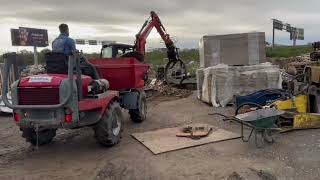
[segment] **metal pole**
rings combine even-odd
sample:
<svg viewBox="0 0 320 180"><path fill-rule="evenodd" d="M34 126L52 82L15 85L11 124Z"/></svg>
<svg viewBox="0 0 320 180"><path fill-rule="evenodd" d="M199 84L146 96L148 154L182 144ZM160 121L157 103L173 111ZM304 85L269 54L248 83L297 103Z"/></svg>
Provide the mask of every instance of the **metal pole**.
<svg viewBox="0 0 320 180"><path fill-rule="evenodd" d="M296 46L296 39L298 38L296 36L297 34L295 30L293 33L293 46Z"/></svg>
<svg viewBox="0 0 320 180"><path fill-rule="evenodd" d="M38 65L38 61L37 48L38 47L34 46L34 65Z"/></svg>
<svg viewBox="0 0 320 180"><path fill-rule="evenodd" d="M273 36L272 43L272 47L274 47L275 39L275 28L273 26Z"/></svg>
<svg viewBox="0 0 320 180"><path fill-rule="evenodd" d="M12 67L13 81L11 82L17 81L19 78L18 68L17 59L17 55L16 53L12 53L11 55Z"/></svg>

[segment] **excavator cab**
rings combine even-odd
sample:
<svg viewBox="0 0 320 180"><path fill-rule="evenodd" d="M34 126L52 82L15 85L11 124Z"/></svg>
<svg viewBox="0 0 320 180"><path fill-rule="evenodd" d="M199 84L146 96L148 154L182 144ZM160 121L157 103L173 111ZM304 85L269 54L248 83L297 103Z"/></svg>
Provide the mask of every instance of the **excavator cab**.
<svg viewBox="0 0 320 180"><path fill-rule="evenodd" d="M133 52L134 46L126 44L114 43L110 44L107 44L102 46L100 57L103 58L113 58L120 57L125 54L131 52Z"/></svg>
<svg viewBox="0 0 320 180"><path fill-rule="evenodd" d="M110 58L108 59L117 58L133 58L137 59L140 63L143 63L144 61L144 55L134 50L134 46L126 44L114 43L111 44L103 45L101 50L100 57L101 58Z"/></svg>

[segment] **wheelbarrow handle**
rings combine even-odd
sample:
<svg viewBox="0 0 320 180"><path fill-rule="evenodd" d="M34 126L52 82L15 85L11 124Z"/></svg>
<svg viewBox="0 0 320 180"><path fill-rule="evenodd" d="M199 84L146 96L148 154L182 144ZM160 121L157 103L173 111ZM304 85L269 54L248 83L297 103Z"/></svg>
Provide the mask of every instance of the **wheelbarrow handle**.
<svg viewBox="0 0 320 180"><path fill-rule="evenodd" d="M208 115L215 115L224 117L223 121L237 120L236 121L238 120L234 117L230 116L229 116L219 113L208 113Z"/></svg>
<svg viewBox="0 0 320 180"><path fill-rule="evenodd" d="M221 116L226 118L230 118L230 117L220 113L208 113L208 115L216 115Z"/></svg>

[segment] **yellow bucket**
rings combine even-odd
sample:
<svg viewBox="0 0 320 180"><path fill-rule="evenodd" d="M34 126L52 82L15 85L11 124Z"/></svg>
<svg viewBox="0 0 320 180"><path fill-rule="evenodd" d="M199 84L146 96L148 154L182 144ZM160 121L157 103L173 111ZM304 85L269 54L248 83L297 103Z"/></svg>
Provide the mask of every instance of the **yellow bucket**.
<svg viewBox="0 0 320 180"><path fill-rule="evenodd" d="M307 96L303 95L299 95L299 96L294 97L294 99L290 99L282 101L277 101L273 103L276 107L276 109L281 110L291 110L295 108L298 113L306 113L307 111Z"/></svg>
<svg viewBox="0 0 320 180"><path fill-rule="evenodd" d="M297 112L302 113L306 113L307 111L307 96L303 95L298 95L300 96L296 96L295 99L295 105Z"/></svg>
<svg viewBox="0 0 320 180"><path fill-rule="evenodd" d="M275 101L273 104L275 105L276 109L281 110L290 110L294 108L294 105L292 100L290 99L288 100L283 100Z"/></svg>
<svg viewBox="0 0 320 180"><path fill-rule="evenodd" d="M309 113L311 114L299 114L294 116L294 128L302 129L309 128L320 128L320 114L315 114Z"/></svg>

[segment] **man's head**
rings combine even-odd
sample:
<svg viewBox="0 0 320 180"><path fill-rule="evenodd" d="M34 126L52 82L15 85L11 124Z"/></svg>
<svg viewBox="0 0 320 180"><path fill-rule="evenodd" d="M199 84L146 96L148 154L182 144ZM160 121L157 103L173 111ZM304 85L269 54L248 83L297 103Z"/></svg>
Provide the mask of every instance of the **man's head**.
<svg viewBox="0 0 320 180"><path fill-rule="evenodd" d="M59 27L60 33L62 33L68 35L69 35L69 29L67 24L60 24Z"/></svg>

